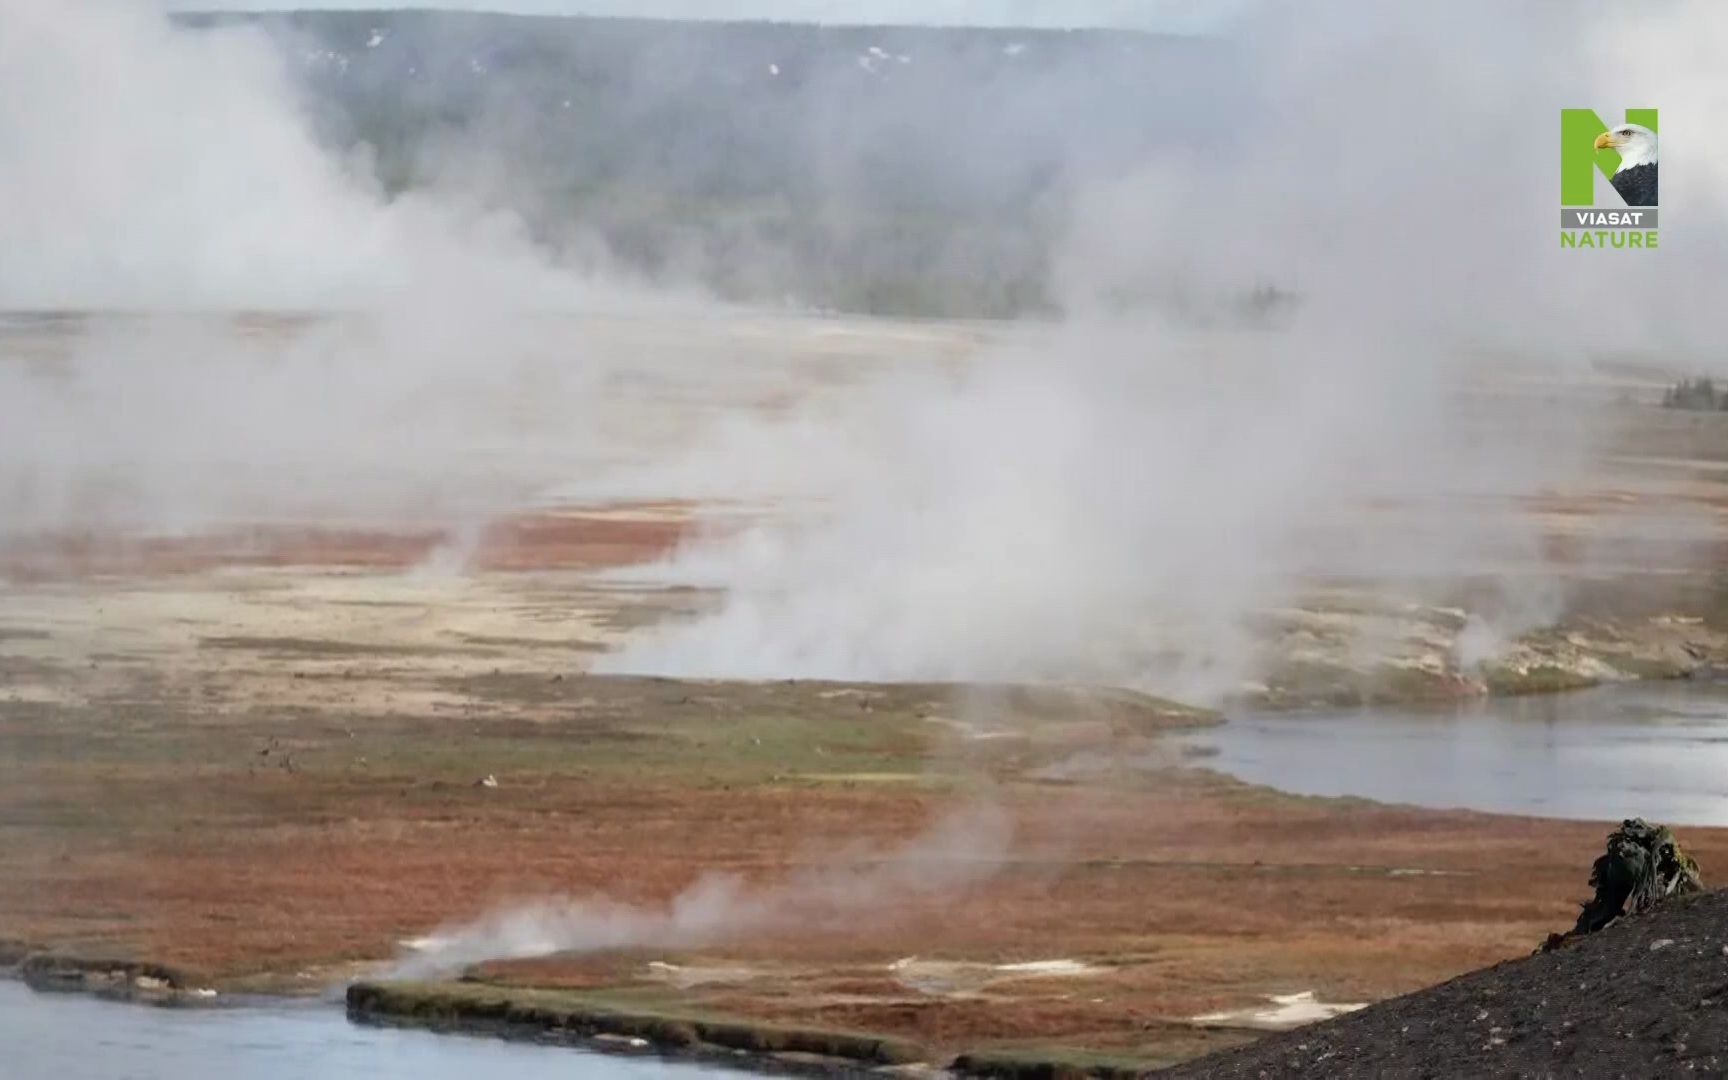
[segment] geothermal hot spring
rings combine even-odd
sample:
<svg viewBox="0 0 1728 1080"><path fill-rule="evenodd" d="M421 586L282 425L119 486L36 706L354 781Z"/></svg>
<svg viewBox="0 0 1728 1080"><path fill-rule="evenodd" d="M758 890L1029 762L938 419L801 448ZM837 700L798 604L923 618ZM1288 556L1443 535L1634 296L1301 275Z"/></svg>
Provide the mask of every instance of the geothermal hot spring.
<svg viewBox="0 0 1728 1080"><path fill-rule="evenodd" d="M585 232L559 248L510 213L513 169L437 142L438 183L403 191L376 171L379 147L329 147L329 122L294 93L276 44L244 30L193 31L137 4L76 18L30 0L0 0L0 100L43 104L0 110L0 624L8 695L37 704L79 699L83 684L30 681L44 657L69 648L82 671L134 665L171 684L205 643L268 643L280 653L336 636L387 659L451 639L559 650L570 671L697 678L1084 684L1132 688L1227 710L1226 724L1169 740L1190 761L1292 792L1588 820L1642 813L1681 825L1728 825L1728 694L1710 686L1608 686L1579 695L1444 707L1268 711L1244 704L1294 670L1478 671L1513 656L1521 638L1571 615L1586 583L1689 579L1714 567L1723 450L1654 405L1676 376L1718 361L1726 163L1713 131L1728 24L1716 8L1617 9L1594 22L1493 9L1402 12L1343 2L1294 21L1277 5L1243 4L1239 21L1209 29L1239 49L1130 111L1183 113L1130 159L1059 141L1051 152L1044 298L1013 318L897 311L848 314L800 296L730 295L673 253L644 267ZM0 985L0 1042L20 1075L147 1077L695 1072L693 1067L346 1025L333 1006L250 1003L204 1012L146 1010ZM1550 119L1586 70L1603 99L1660 97L1667 133L1693 133L1690 165L1666 190L1689 207L1644 263L1552 244ZM953 156L955 214L983 217L960 181L999 165L985 148ZM785 252L740 245L722 285L761 279ZM827 228L855 225L848 174L816 205ZM987 278L992 259L960 250L932 260ZM1076 106L1050 127L1095 136L1093 113ZM1288 311L1251 311L1271 282L1297 299ZM845 234L816 270L870 253ZM1466 224L1433 212L1485 187ZM449 651L448 663L513 671L513 662ZM1057 68L1045 90L1084 88L1087 71ZM869 165L894 174L904 146Z"/></svg>

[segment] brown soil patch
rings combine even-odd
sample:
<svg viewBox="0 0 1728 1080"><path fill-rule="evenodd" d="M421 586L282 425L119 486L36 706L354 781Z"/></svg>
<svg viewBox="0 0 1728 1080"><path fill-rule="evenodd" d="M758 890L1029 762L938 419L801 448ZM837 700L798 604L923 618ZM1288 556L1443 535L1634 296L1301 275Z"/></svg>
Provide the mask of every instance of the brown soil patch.
<svg viewBox="0 0 1728 1080"><path fill-rule="evenodd" d="M666 680L492 676L458 683L486 714L349 717L337 709L235 708L226 693L204 706L194 690L159 708L140 684L124 704L0 704L0 934L93 955L139 957L196 970L229 985L314 986L399 954L398 942L519 898L605 895L622 902L661 907L708 871L768 884L822 860L869 861L954 808L988 798L1012 818L1016 838L969 886L932 894L884 893L833 917L756 928L684 952L644 949L488 965L479 974L498 983L583 988L695 1010L813 1028L879 1031L945 1050L1056 1043L1171 1060L1250 1037L1191 1028L1186 1018L1310 988L1326 1000L1377 1000L1527 951L1549 931L1569 924L1603 827L1285 797L1192 772L1110 769L1074 782L1032 781L1040 766L1080 751L1124 760L1145 751L1163 720L1120 695L960 695L943 688L840 688L819 684L685 684ZM909 985L891 967L905 957L995 965L1073 957L1093 969L1071 977L1000 977L949 990ZM926 718L983 709L1024 738L976 741ZM1728 864L1728 831L1686 830L1682 839L1707 867ZM672 984L655 962L748 974ZM847 777L902 775L894 784Z"/></svg>
<svg viewBox="0 0 1728 1080"><path fill-rule="evenodd" d="M396 529L261 526L170 537L83 533L15 537L0 544L0 579L29 583L121 576L186 575L230 567L335 567L376 570L401 570L423 564L447 550L463 567L484 571L598 569L652 561L671 552L689 532L692 523L686 508L673 504L632 504L624 506L512 515L487 524L468 537L440 528Z"/></svg>

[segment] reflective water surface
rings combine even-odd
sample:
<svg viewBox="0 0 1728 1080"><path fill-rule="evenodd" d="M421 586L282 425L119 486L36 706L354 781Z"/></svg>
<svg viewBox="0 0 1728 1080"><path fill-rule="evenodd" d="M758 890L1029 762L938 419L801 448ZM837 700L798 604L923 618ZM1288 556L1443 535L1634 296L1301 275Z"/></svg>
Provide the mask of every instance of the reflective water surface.
<svg viewBox="0 0 1728 1080"><path fill-rule="evenodd" d="M1636 816L1678 825L1728 825L1728 685L1678 682L1623 685L1573 693L1493 700L1445 710L1361 709L1233 716L1222 726L1182 737L1186 746L1215 756L1203 763L1245 780L1301 794L1360 797L1423 806L1607 821Z"/></svg>
<svg viewBox="0 0 1728 1080"><path fill-rule="evenodd" d="M721 1069L651 1059L619 1058L572 1049L350 1024L338 1005L295 1003L212 1009L167 1009L107 1002L83 995L37 994L18 983L0 982L0 1076L14 1080L261 1080L375 1078L411 1080L475 1080L497 1076L521 1080L644 1080L724 1075Z"/></svg>

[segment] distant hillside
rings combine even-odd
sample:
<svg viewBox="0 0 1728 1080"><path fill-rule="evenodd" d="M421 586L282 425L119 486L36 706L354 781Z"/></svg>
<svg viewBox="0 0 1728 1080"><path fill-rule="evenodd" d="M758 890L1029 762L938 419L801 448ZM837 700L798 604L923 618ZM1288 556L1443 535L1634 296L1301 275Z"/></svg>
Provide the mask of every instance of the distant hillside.
<svg viewBox="0 0 1728 1080"><path fill-rule="evenodd" d="M544 244L579 256L596 238L629 268L651 276L694 279L737 298L909 314L1008 315L1048 307L1050 257L1077 183L1123 171L1157 146L1205 138L1192 109L1176 106L1183 86L1229 57L1218 43L1117 31L1042 31L687 22L392 11L185 15L179 21L199 29L245 22L262 27L284 50L322 138L345 151L368 146L387 191L439 184L520 212Z"/></svg>

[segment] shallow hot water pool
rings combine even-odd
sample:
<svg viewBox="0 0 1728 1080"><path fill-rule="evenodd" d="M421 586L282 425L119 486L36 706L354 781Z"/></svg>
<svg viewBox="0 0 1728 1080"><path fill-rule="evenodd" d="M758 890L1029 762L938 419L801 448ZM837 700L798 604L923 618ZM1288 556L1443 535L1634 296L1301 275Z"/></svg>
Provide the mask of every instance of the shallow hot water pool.
<svg viewBox="0 0 1728 1080"><path fill-rule="evenodd" d="M317 1080L325 1078L411 1080L473 1080L497 1076L521 1080L642 1080L729 1075L716 1068L650 1059L620 1058L572 1049L350 1024L338 1005L293 1003L204 1009L167 1009L107 1002L83 995L36 994L19 983L0 983L0 1076L22 1080Z"/></svg>
<svg viewBox="0 0 1728 1080"><path fill-rule="evenodd" d="M1563 694L1492 700L1453 709L1352 709L1233 716L1222 726L1181 736L1182 745L1205 756L1199 761L1238 778L1299 794L1349 796L1431 807L1609 821L1637 815L1675 825L1728 825L1728 684L1642 683Z"/></svg>

